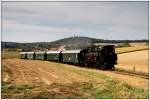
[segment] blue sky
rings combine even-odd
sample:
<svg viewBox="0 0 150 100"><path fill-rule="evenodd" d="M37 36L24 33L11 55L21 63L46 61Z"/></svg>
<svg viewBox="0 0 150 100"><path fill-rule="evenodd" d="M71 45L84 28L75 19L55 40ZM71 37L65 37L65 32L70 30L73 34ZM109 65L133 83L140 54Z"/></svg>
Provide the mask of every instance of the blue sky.
<svg viewBox="0 0 150 100"><path fill-rule="evenodd" d="M129 39L129 40L136 39L148 39L148 2L3 2L2 5L2 41L21 42L48 42L60 39L67 37L73 36L73 35L90 37L102 39L118 40Z"/></svg>

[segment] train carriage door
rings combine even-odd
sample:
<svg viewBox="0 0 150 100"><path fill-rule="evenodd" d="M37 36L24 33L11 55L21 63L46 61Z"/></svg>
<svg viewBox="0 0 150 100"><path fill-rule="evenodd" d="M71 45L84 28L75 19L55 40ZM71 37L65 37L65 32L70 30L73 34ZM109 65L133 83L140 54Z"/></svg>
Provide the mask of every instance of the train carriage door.
<svg viewBox="0 0 150 100"><path fill-rule="evenodd" d="M25 59L27 59L27 53L25 53Z"/></svg>
<svg viewBox="0 0 150 100"><path fill-rule="evenodd" d="M84 58L85 54L84 51L80 51L82 52L78 53L78 58L79 62L77 62L83 66L84 66Z"/></svg>
<svg viewBox="0 0 150 100"><path fill-rule="evenodd" d="M36 58L36 55L34 51L33 56L33 60L37 59Z"/></svg>
<svg viewBox="0 0 150 100"><path fill-rule="evenodd" d="M59 56L59 61L62 62L63 60L63 56L62 51L58 54Z"/></svg>
<svg viewBox="0 0 150 100"><path fill-rule="evenodd" d="M47 60L47 55L45 51L44 56L44 60Z"/></svg>

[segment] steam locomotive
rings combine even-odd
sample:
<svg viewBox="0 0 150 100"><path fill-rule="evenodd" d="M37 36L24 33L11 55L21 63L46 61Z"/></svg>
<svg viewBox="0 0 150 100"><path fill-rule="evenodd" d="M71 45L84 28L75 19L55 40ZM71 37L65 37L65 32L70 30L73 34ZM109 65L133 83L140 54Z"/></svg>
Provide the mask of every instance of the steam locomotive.
<svg viewBox="0 0 150 100"><path fill-rule="evenodd" d="M50 51L44 52L46 51L36 52L20 52L20 58L23 59L41 60L54 61L64 63L75 64L86 67L94 67L99 69L108 70L114 70L114 65L117 64L117 54L115 52L114 46L112 45L107 45L109 46L104 46L100 48L94 48L96 47L91 48L91 47L85 49L75 50L71 50L55 51Z"/></svg>

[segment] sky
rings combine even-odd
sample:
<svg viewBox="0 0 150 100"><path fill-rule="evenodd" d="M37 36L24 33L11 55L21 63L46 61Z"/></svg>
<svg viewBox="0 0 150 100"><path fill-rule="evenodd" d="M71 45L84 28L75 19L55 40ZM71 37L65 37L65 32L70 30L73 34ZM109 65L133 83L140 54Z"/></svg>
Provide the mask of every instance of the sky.
<svg viewBox="0 0 150 100"><path fill-rule="evenodd" d="M132 1L126 2L104 2L99 2L2 2L2 41L17 42L49 42L72 36L80 36L96 38L100 39L117 40L122 40L126 39L129 40L133 40L148 39L148 2L130 2Z"/></svg>

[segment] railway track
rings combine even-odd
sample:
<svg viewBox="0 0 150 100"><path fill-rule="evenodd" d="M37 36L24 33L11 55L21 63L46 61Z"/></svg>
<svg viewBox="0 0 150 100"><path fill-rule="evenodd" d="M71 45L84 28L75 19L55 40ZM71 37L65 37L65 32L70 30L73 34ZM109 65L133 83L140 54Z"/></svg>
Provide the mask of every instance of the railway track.
<svg viewBox="0 0 150 100"><path fill-rule="evenodd" d="M123 69L115 68L115 70L111 71L113 73L125 75L134 76L139 77L145 79L149 79L149 74L147 73L138 72L134 71L136 72L132 71L125 70ZM74 65L79 67L83 67L84 66L73 64L68 64L70 65ZM93 68L99 70L101 70L103 69ZM91 67L87 67L92 69L94 69Z"/></svg>
<svg viewBox="0 0 150 100"><path fill-rule="evenodd" d="M134 76L146 79L149 79L149 75L145 73L137 72L133 72L124 70L116 69L115 71L111 71L114 73L121 74L125 75Z"/></svg>

